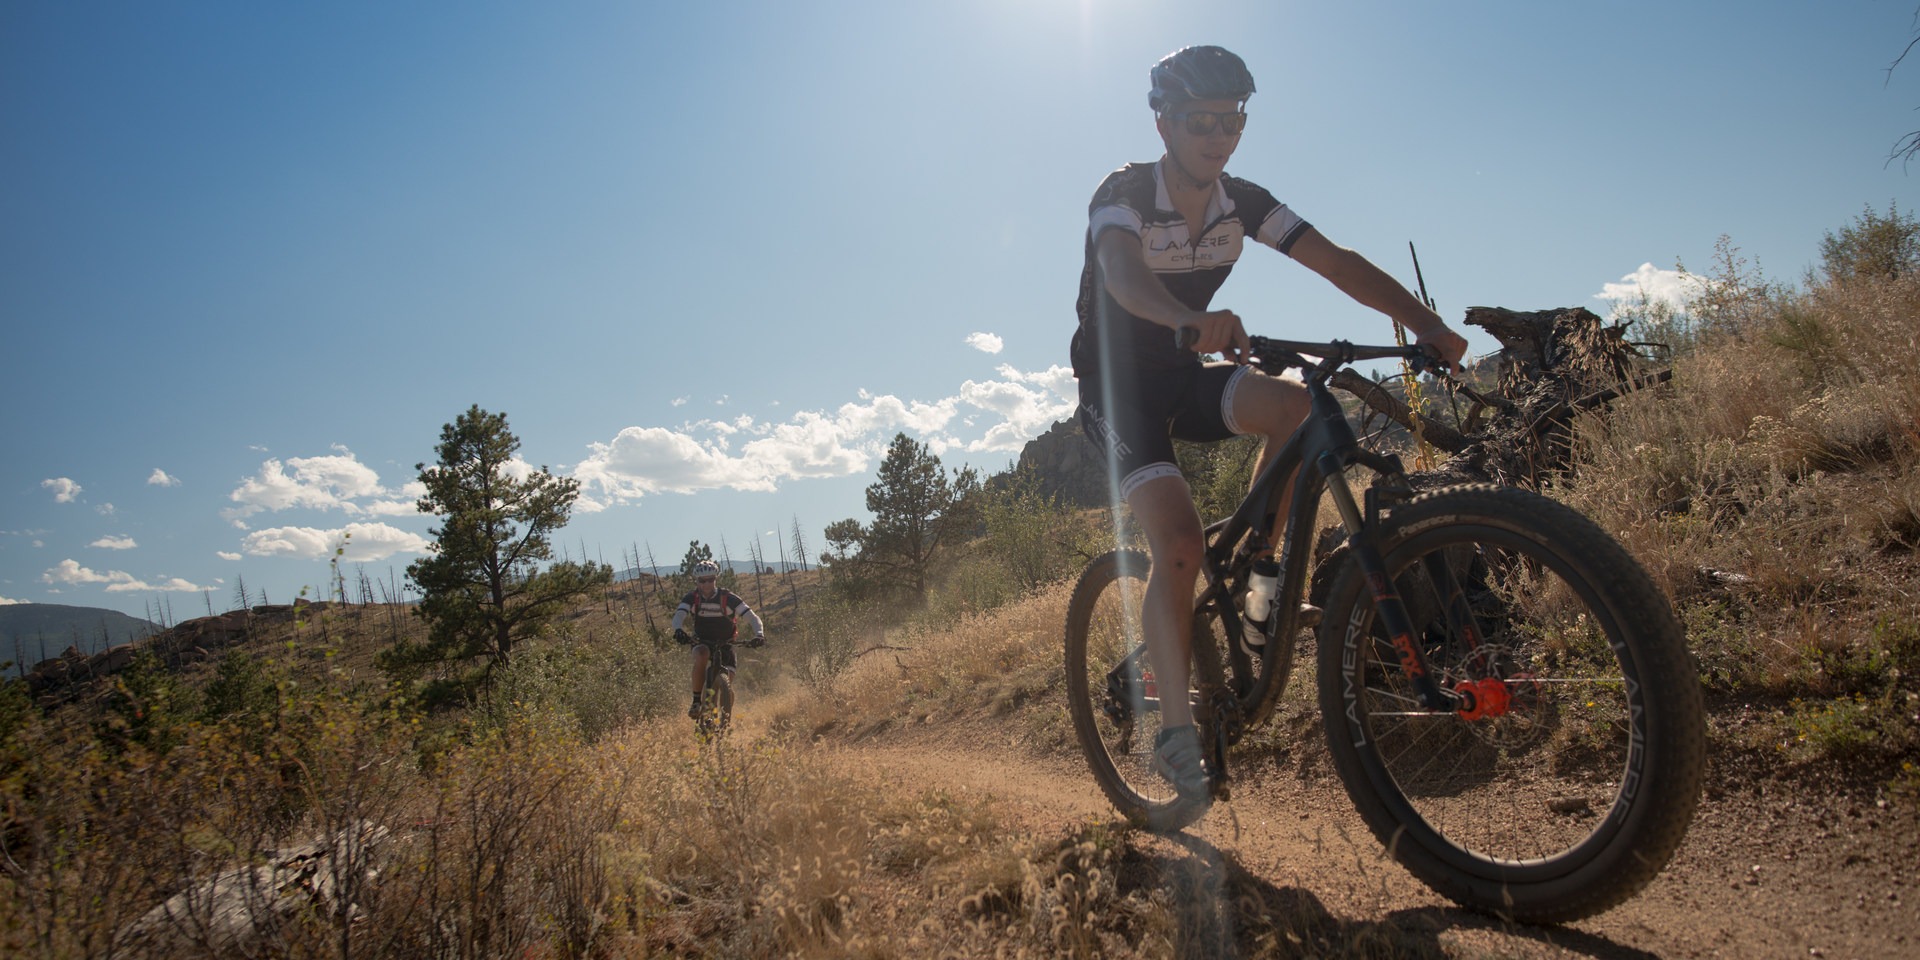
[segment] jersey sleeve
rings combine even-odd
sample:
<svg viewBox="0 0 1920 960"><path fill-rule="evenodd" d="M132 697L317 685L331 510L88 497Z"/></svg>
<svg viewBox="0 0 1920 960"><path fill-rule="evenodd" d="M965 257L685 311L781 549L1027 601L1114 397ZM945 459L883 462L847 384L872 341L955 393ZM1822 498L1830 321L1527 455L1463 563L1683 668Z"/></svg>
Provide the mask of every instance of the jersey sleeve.
<svg viewBox="0 0 1920 960"><path fill-rule="evenodd" d="M1129 170L1123 169L1108 176L1096 191L1089 206L1089 244L1094 243L1106 229L1115 228L1123 229L1136 236L1143 235L1145 223L1143 215L1136 207L1128 189Z"/></svg>
<svg viewBox="0 0 1920 960"><path fill-rule="evenodd" d="M1256 235L1257 241L1272 247L1283 254L1289 254L1292 246L1303 234L1311 228L1311 224L1302 218L1283 203L1277 203L1273 209L1262 222Z"/></svg>
<svg viewBox="0 0 1920 960"><path fill-rule="evenodd" d="M1234 184L1240 194L1235 203L1246 203L1250 208L1244 221L1255 241L1287 254L1294 243L1311 227L1309 223L1265 189L1255 184L1242 180Z"/></svg>

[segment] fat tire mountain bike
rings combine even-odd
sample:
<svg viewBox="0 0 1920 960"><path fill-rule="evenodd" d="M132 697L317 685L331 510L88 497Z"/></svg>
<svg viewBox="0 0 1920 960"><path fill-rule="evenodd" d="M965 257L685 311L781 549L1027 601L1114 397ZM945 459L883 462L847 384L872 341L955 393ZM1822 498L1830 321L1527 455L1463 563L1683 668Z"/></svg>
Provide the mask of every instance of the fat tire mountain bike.
<svg viewBox="0 0 1920 960"><path fill-rule="evenodd" d="M1331 496L1346 538L1317 563L1312 593L1324 613L1317 632L1318 705L1333 765L1362 818L1395 859L1431 888L1469 907L1532 922L1565 922L1601 912L1638 893L1667 864L1689 826L1701 790L1705 724L1698 673L1670 604L1639 563L1605 531L1575 510L1531 491L1478 483L1415 494L1398 458L1364 449L1326 383L1337 369L1360 360L1401 358L1420 371L1437 363L1426 349L1251 338L1254 364L1267 373L1301 370L1312 413L1255 481L1234 515L1211 524L1193 614L1193 681L1185 692L1158 689L1139 632L1139 606L1152 560L1141 550L1119 549L1092 560L1075 587L1066 623L1067 689L1076 735L1100 788L1128 820L1152 830L1177 831L1204 816L1210 802L1183 800L1150 767L1162 696L1189 697L1203 747L1212 800L1230 796L1229 747L1272 715L1289 675L1319 503ZM1291 476L1295 489L1278 557L1282 571L1263 643L1245 640L1241 609L1253 555L1266 544L1283 478ZM1347 475L1357 468L1374 479L1357 497Z"/></svg>

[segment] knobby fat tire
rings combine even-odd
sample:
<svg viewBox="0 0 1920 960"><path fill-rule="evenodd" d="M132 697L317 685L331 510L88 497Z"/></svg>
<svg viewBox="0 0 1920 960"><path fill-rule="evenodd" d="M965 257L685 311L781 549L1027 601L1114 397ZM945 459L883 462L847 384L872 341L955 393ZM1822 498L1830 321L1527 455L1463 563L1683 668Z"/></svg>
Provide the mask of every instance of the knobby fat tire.
<svg viewBox="0 0 1920 960"><path fill-rule="evenodd" d="M1068 698L1076 736L1098 785L1119 813L1135 826L1160 832L1174 832L1197 821L1207 812L1208 804L1181 801L1169 790L1166 799L1144 796L1120 770L1099 730L1100 708L1095 697L1105 698L1105 674L1118 662L1089 662L1089 640L1093 617L1103 597L1117 603L1121 579L1137 580L1136 589L1143 594L1150 560L1144 552L1119 549L1100 556L1090 563L1076 584L1068 610L1064 648ZM1136 744L1144 737L1149 751L1152 747L1150 731L1136 730Z"/></svg>
<svg viewBox="0 0 1920 960"><path fill-rule="evenodd" d="M1588 838L1557 854L1521 863L1505 862L1462 848L1444 833L1452 824L1429 824L1414 808L1380 754L1363 697L1373 637L1371 594L1357 565L1348 561L1334 573L1319 637L1319 694L1327 740L1336 769L1365 822L1396 859L1436 891L1470 907L1529 922L1565 922L1600 913L1638 893L1668 862L1688 829L1701 789L1705 747L1702 697L1696 668L1669 603L1637 561L1586 516L1541 495L1511 488L1475 485L1432 492L1396 507L1377 530L1381 551L1397 581L1421 554L1444 543L1458 547L1483 540L1523 550L1591 599L1585 611L1609 629L1607 639L1621 672L1629 722L1642 737L1637 750L1629 733L1625 767L1611 805Z"/></svg>

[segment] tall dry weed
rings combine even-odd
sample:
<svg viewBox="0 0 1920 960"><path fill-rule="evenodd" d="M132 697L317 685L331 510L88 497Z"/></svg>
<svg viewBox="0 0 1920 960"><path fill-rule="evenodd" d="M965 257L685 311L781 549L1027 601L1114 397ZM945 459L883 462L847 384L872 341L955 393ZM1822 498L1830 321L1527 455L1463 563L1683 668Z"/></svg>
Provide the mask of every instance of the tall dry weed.
<svg viewBox="0 0 1920 960"><path fill-rule="evenodd" d="M897 725L921 723L937 717L1017 716L1031 736L1061 744L1069 737L1062 698L1059 710L1025 711L1019 709L1061 687L1061 647L1065 605L1072 584L1061 582L1035 588L1021 599L984 612L961 615L941 623L923 620L890 631L822 689L769 704L773 726L813 735L836 729L872 730Z"/></svg>
<svg viewBox="0 0 1920 960"><path fill-rule="evenodd" d="M1710 331L1674 359L1672 385L1635 394L1580 426L1581 463L1554 493L1601 521L1647 565L1680 608L1710 685L1727 692L1789 697L1893 693L1920 663L1897 663L1872 626L1885 615L1911 616L1919 611L1908 587L1920 564L1920 377L1912 364L1920 339L1911 317L1920 314L1920 279L1907 278L1836 282L1741 313L1740 322ZM1874 676L1844 664L1881 661L1886 669Z"/></svg>

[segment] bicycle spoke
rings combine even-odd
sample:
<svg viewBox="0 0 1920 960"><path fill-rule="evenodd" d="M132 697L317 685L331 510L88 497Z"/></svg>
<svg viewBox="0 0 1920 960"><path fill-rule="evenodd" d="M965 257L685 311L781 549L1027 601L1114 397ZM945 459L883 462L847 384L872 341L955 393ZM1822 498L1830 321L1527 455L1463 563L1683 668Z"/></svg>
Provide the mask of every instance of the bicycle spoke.
<svg viewBox="0 0 1920 960"><path fill-rule="evenodd" d="M1144 655L1140 613L1148 567L1146 555L1134 551L1116 551L1096 559L1078 581L1069 607L1065 646L1069 708L1077 738L1097 783L1119 811L1137 825L1160 831L1176 830L1204 816L1208 805L1181 799L1172 786L1154 770L1153 756L1162 723L1160 707L1164 696L1179 695L1194 699L1193 690L1161 691L1150 660Z"/></svg>
<svg viewBox="0 0 1920 960"><path fill-rule="evenodd" d="M1631 729L1618 662L1577 592L1537 559L1510 552L1455 546L1427 554L1425 564L1442 563L1475 593L1475 614L1488 634L1477 645L1449 624L1444 601L1423 569L1407 564L1396 581L1412 615L1419 616L1430 667L1443 687L1473 691L1496 705L1483 717L1421 709L1401 666L1373 644L1363 701L1380 762L1420 818L1463 849L1499 862L1527 862L1560 855L1590 838L1619 793Z"/></svg>
<svg viewBox="0 0 1920 960"><path fill-rule="evenodd" d="M1152 751L1160 728L1159 693L1152 670L1140 652L1143 641L1140 629L1140 603L1145 587L1144 579L1122 576L1109 585L1094 606L1087 633L1086 668L1091 689L1095 692L1095 723L1114 769L1127 787L1149 803L1168 802L1175 796L1170 786L1152 770Z"/></svg>

